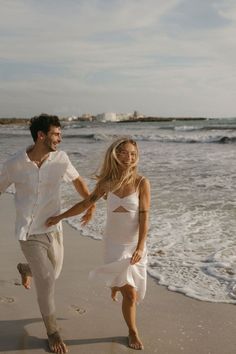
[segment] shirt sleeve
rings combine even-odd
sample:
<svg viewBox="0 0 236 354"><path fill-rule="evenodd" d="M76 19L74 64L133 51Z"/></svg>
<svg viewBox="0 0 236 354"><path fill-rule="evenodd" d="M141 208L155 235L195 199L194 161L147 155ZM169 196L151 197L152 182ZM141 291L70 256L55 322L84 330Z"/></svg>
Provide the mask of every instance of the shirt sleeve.
<svg viewBox="0 0 236 354"><path fill-rule="evenodd" d="M75 179L79 177L79 174L75 167L73 166L68 156L66 154L67 166L64 176L63 175L63 179L67 182L71 182L75 180Z"/></svg>
<svg viewBox="0 0 236 354"><path fill-rule="evenodd" d="M10 180L7 168L8 167L4 164L0 172L0 193L4 192L12 183Z"/></svg>

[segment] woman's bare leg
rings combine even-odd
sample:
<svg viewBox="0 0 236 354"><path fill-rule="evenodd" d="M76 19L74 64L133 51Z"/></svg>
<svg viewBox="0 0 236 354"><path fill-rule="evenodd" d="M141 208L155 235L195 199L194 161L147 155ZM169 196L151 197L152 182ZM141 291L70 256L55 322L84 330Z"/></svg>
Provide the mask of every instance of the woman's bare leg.
<svg viewBox="0 0 236 354"><path fill-rule="evenodd" d="M111 290L111 296L112 300L117 302L118 301L117 294L120 290L119 287L112 287Z"/></svg>
<svg viewBox="0 0 236 354"><path fill-rule="evenodd" d="M136 289L129 285L126 285L120 288L123 297L122 306L122 312L127 325L129 330L128 342L130 347L133 349L140 350L144 348L140 338L139 337L137 328L136 323L136 306L137 294Z"/></svg>

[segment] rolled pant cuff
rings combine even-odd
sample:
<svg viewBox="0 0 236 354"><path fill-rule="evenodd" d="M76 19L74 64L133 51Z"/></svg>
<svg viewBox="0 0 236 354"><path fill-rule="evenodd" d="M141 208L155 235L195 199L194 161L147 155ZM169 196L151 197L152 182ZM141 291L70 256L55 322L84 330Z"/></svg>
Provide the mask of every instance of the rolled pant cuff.
<svg viewBox="0 0 236 354"><path fill-rule="evenodd" d="M55 314L53 314L46 316L42 314L42 316L47 332L48 335L50 335L58 331L58 328Z"/></svg>

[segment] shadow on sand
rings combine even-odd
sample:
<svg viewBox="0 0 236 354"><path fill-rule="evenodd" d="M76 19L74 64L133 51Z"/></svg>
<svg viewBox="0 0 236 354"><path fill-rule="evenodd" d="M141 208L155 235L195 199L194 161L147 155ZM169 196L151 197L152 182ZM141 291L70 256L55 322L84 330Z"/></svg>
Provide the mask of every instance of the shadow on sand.
<svg viewBox="0 0 236 354"><path fill-rule="evenodd" d="M31 324L42 322L42 318L30 318L32 319L12 320L0 320L0 351L5 353L13 351L18 351L38 349L43 349L49 353L48 345L47 343L46 336L43 338L36 337L29 335L25 327ZM65 341L68 346L77 346L89 344L108 343L116 343L122 345L127 346L127 337L122 336L116 337L87 338L85 339L69 339Z"/></svg>

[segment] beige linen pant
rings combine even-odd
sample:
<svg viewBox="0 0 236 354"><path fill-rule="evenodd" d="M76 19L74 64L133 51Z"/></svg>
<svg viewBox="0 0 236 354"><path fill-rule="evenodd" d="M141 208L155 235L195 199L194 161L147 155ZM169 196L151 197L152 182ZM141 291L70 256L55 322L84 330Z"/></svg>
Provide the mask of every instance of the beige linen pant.
<svg viewBox="0 0 236 354"><path fill-rule="evenodd" d="M55 301L54 297L55 287L55 281L58 277L61 271L62 267L64 251L63 244L63 238L62 233L56 232L51 232L43 234L31 235L27 238L27 241L20 241L20 245L22 250L29 265L29 272L31 272L33 276L36 288L38 303L48 334L53 334L58 328L57 327L55 313Z"/></svg>

